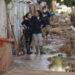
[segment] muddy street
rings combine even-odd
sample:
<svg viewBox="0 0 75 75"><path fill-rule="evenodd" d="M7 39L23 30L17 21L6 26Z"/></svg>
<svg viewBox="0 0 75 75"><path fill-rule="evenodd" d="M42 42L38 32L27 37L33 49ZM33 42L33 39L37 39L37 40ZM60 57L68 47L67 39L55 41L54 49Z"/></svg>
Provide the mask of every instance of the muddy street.
<svg viewBox="0 0 75 75"><path fill-rule="evenodd" d="M71 72L75 72L75 0L0 0L0 39L0 75L2 74L7 75L61 75L67 74L65 75L75 75L75 73L71 73Z"/></svg>
<svg viewBox="0 0 75 75"><path fill-rule="evenodd" d="M49 66L52 62L50 61L48 61L48 59L54 57L55 56L59 56L57 55L61 54L60 49L64 44L65 39L64 41L64 39L59 37L60 36L53 36L52 40L51 38L47 39L50 41L48 44L44 45L44 47L43 48L46 53L47 54L41 55L39 54L35 55L34 53L31 55L17 56L13 56L13 61L11 66L11 70L15 68L19 68L22 69L20 68L25 69L32 70L30 69L34 70L37 70L50 71ZM31 51L36 52L34 50ZM51 53L54 52L54 54ZM60 38L60 39L59 40L59 38Z"/></svg>
<svg viewBox="0 0 75 75"><path fill-rule="evenodd" d="M38 54L37 55L33 53L36 51L32 49L33 54L31 55L17 56L13 56L13 60L12 64L10 68L10 70L12 70L16 68L20 69L33 70L37 70L48 71L52 71L50 69L50 65L53 63L52 60L48 60L51 59L55 58L53 57L59 57L57 56L61 55L67 59L68 59L67 55L70 53L68 52L71 48L70 43L66 43L70 41L69 37L71 36L69 34L67 38L67 34L71 33L72 30L71 30L70 26L64 26L66 27L62 26L59 26L60 30L60 32L56 31L53 31L57 33L50 32L53 34L49 35L48 36L48 41L47 39L48 42L44 44L43 49L44 50L46 54L42 55ZM59 33L61 34L58 34Z"/></svg>

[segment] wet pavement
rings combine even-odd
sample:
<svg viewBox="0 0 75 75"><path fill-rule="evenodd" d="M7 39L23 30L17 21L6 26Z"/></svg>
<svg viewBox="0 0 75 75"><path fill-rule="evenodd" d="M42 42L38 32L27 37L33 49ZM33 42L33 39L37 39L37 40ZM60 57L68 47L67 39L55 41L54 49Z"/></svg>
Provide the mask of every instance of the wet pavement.
<svg viewBox="0 0 75 75"><path fill-rule="evenodd" d="M59 36L55 36L57 35L53 36L52 35L52 40L51 38L47 39L50 41L48 44L44 45L44 49L46 53L57 52L58 51L59 52L61 47L65 44L66 41L65 38L62 37L62 38Z"/></svg>
<svg viewBox="0 0 75 75"><path fill-rule="evenodd" d="M49 67L48 69L49 64L51 64L48 60L49 57L51 57L51 55L37 55L31 54L33 55L27 55L18 57L16 56L13 57L14 61L13 59L12 69L15 68L25 69L32 70L42 70L49 71Z"/></svg>
<svg viewBox="0 0 75 75"><path fill-rule="evenodd" d="M47 60L50 58L52 58L57 56L62 53L55 53L57 54L53 54L39 55L34 55L36 54L22 56L19 57L15 56L13 58L13 62L11 68L12 69L16 68L30 70L37 70L50 71L49 66L51 63L52 65L52 62ZM63 55L65 56L64 53Z"/></svg>
<svg viewBox="0 0 75 75"><path fill-rule="evenodd" d="M14 56L13 58L13 62L10 68L10 70L14 69L15 68L23 69L32 70L39 70L50 71L49 66L51 63L51 61L48 61L48 59L54 57L54 56L58 56L59 53L54 54L54 55L49 53L52 51L56 51L60 49L60 47L61 47L65 44L63 42L65 41L59 37L54 37L53 39L49 39L47 40L52 40L46 45L44 45L44 51L47 53L44 55L39 55L41 54L35 55L34 53L31 55L18 56ZM33 49L33 51L34 51L34 50Z"/></svg>

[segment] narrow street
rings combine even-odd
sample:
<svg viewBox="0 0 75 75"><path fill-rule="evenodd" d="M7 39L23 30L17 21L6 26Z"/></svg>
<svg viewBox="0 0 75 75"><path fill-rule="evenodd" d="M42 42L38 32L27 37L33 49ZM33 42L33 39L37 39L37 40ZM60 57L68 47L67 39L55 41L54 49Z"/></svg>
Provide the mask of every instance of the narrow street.
<svg viewBox="0 0 75 75"><path fill-rule="evenodd" d="M0 75L75 75L75 1L73 0L0 0Z"/></svg>
<svg viewBox="0 0 75 75"><path fill-rule="evenodd" d="M65 25L61 26L63 27L59 26L60 30L60 32L55 31L55 33L50 32L53 34L49 35L48 36L48 43L46 44L45 42L43 48L46 53L47 54L41 55L40 54L36 55L34 54L35 50L32 50L33 54L31 55L26 55L28 54L21 56L13 56L13 60L9 71L9 74L6 75L10 75L10 72L15 75L17 71L18 72L25 71L25 73L29 75L29 72L28 74L27 70L30 70L30 74L31 75L31 72L33 74L32 71L36 70L36 72L35 72L34 72L34 75L35 75L35 73L38 73L37 72L37 70L42 71L50 71L50 73L54 75L56 74L51 72L53 70L50 69L50 65L53 63L51 59L54 59L55 57L59 57L60 54L62 58L63 56L63 59L66 59L67 61L64 61L64 63L67 63L65 68L65 70L68 64L68 61L67 59L69 58L66 56L69 56L67 50L66 52L66 48L67 48L68 51L71 47L69 42L67 45L66 43L68 42L70 41L68 37L66 36L69 32L70 34L72 30L71 30L70 26L66 25L68 26L63 26ZM57 73L57 75L60 75L60 73ZM61 70L62 71L64 72L62 74L66 71L64 70L65 71ZM67 74L69 73L65 73L65 75ZM66 44L66 46L65 48L65 44ZM14 73L11 72L15 71L14 72ZM43 75L42 72L41 75ZM69 34L68 36L70 36Z"/></svg>
<svg viewBox="0 0 75 75"><path fill-rule="evenodd" d="M62 46L64 48L65 43L69 40L67 39L63 36L59 35L55 35L53 33L50 37L49 35L48 42L46 45L45 43L43 48L46 53L47 54L41 55L40 54L36 55L33 53L36 51L32 50L33 54L31 55L18 56L14 56L13 59L12 66L11 64L11 69L10 70L17 68L20 69L33 70L38 70L47 71L51 71L49 67L50 64L52 64L52 61L47 60L50 58L56 57L60 55L62 55L62 56L67 58L67 54L61 50ZM63 30L65 31L65 26L63 29L62 28L60 32ZM52 39L51 37L52 35ZM67 35L67 32L66 33Z"/></svg>

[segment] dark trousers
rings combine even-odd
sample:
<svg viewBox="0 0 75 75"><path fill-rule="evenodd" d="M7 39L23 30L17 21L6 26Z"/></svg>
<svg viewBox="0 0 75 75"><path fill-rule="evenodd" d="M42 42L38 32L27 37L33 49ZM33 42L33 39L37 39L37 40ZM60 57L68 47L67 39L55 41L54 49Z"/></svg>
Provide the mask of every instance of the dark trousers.
<svg viewBox="0 0 75 75"><path fill-rule="evenodd" d="M32 32L31 32L28 30L23 30L24 36L25 36L26 48L28 54L30 51L30 46L32 42Z"/></svg>

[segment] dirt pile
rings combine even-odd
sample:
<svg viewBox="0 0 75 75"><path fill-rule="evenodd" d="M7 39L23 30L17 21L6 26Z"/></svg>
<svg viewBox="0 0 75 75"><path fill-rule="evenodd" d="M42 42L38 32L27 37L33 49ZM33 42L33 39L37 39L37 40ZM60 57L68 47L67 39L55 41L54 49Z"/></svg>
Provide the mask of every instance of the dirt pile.
<svg viewBox="0 0 75 75"><path fill-rule="evenodd" d="M68 56L72 55L72 52L70 40L69 40L59 49L63 52L65 52Z"/></svg>
<svg viewBox="0 0 75 75"><path fill-rule="evenodd" d="M70 59L68 62L68 64L70 67L70 69L66 69L70 72L75 72L75 60Z"/></svg>
<svg viewBox="0 0 75 75"><path fill-rule="evenodd" d="M58 39L63 39L64 37L64 44L63 42L64 45L59 49L63 52L65 52L69 57L72 53L71 44L70 38L72 33L75 33L75 31L72 30L71 26L72 24L70 20L70 16L65 14L61 16L59 22L52 25L52 27L50 31L50 34L53 35L61 37Z"/></svg>
<svg viewBox="0 0 75 75"><path fill-rule="evenodd" d="M55 27L57 28L52 28L50 32L51 34L55 34L59 35L63 33L62 32L59 27Z"/></svg>

